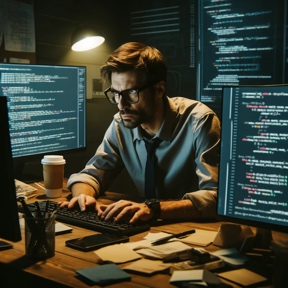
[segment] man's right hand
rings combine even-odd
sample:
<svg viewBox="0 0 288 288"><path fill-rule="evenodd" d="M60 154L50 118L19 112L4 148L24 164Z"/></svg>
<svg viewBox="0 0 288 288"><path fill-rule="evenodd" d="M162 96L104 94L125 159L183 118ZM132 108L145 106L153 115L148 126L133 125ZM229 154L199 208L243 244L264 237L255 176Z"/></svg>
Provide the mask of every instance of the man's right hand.
<svg viewBox="0 0 288 288"><path fill-rule="evenodd" d="M86 210L86 207L89 206L89 207L93 206L94 209L98 211L97 203L95 197L95 192L93 188L89 185L85 183L76 183L71 187L73 198L69 201L63 201L60 205L60 207L65 207L72 208L79 205L80 210L82 211Z"/></svg>
<svg viewBox="0 0 288 288"><path fill-rule="evenodd" d="M70 201L65 201L61 202L60 207L65 207L72 208L75 206L79 205L80 210L82 211L86 210L86 208L87 206L92 207L90 206L94 207L95 210L99 210L97 208L97 203L95 198L85 194L81 194L78 196L73 197Z"/></svg>

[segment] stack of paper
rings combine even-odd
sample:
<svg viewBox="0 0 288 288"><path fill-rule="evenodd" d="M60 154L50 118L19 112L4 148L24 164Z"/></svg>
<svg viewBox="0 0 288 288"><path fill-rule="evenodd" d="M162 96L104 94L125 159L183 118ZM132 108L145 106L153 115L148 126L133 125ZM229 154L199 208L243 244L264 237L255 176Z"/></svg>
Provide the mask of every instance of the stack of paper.
<svg viewBox="0 0 288 288"><path fill-rule="evenodd" d="M38 190L32 186L25 183L16 179L15 180L15 184L16 192L17 196L27 196L31 194L32 194Z"/></svg>
<svg viewBox="0 0 288 288"><path fill-rule="evenodd" d="M169 242L164 244L158 245L153 246L137 250L137 254L138 253L146 257L156 259L163 259L171 254L187 250L187 249L191 249L191 247L179 241L175 241L173 242Z"/></svg>
<svg viewBox="0 0 288 288"><path fill-rule="evenodd" d="M194 270L176 271L174 271L170 279L170 283L173 284L178 285L182 283L190 283L194 285L207 287L208 285L210 288L210 285L214 287L214 286L222 284L222 282L216 275L205 269L198 269Z"/></svg>

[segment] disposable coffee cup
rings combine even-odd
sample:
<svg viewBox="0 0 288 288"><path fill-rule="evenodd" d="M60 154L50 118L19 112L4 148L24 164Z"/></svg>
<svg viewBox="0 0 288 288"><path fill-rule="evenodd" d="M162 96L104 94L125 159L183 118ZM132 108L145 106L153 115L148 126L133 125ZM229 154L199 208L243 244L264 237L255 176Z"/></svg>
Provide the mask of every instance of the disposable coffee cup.
<svg viewBox="0 0 288 288"><path fill-rule="evenodd" d="M61 197L62 193L64 176L64 167L66 162L62 155L45 155L41 161L43 168L43 174L46 197L50 198L54 198Z"/></svg>

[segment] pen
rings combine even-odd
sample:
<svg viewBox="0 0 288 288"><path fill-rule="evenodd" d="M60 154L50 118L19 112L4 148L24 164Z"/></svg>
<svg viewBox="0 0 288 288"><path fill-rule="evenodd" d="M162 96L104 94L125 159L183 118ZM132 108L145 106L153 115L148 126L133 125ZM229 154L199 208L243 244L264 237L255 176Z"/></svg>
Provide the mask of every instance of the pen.
<svg viewBox="0 0 288 288"><path fill-rule="evenodd" d="M195 233L195 232L194 228L193 230L190 230L175 234L172 234L156 240L150 243L153 245L157 245L166 243L167 241L173 238L178 238L191 234Z"/></svg>
<svg viewBox="0 0 288 288"><path fill-rule="evenodd" d="M44 218L46 218L47 212L48 214L49 206L49 200L47 200L46 203L45 207Z"/></svg>
<svg viewBox="0 0 288 288"><path fill-rule="evenodd" d="M24 197L19 197L16 199L20 202L21 202L24 212L25 216L28 218L34 218L26 203L24 199Z"/></svg>
<svg viewBox="0 0 288 288"><path fill-rule="evenodd" d="M42 214L40 206L38 201L35 202L37 212L37 216L38 218L42 218Z"/></svg>

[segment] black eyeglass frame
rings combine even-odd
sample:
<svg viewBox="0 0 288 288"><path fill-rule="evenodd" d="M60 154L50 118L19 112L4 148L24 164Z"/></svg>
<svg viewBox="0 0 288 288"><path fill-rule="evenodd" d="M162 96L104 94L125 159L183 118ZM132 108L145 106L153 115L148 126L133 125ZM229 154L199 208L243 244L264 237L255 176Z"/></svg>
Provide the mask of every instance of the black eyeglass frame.
<svg viewBox="0 0 288 288"><path fill-rule="evenodd" d="M150 83L143 86L137 89L138 88L131 88L120 91L115 90L110 87L105 90L104 93L106 97L109 102L110 103L114 105L118 105L119 103L118 101L118 103L112 100L107 94L107 93L111 91L118 93L120 100L120 96L122 96L125 100L126 101L131 104L135 104L138 103L140 98L139 93L147 88L152 86L159 82L159 81L151 83ZM124 93L130 90L135 90L137 94L138 98L137 101L134 101L132 102L127 99L126 98L123 93Z"/></svg>

